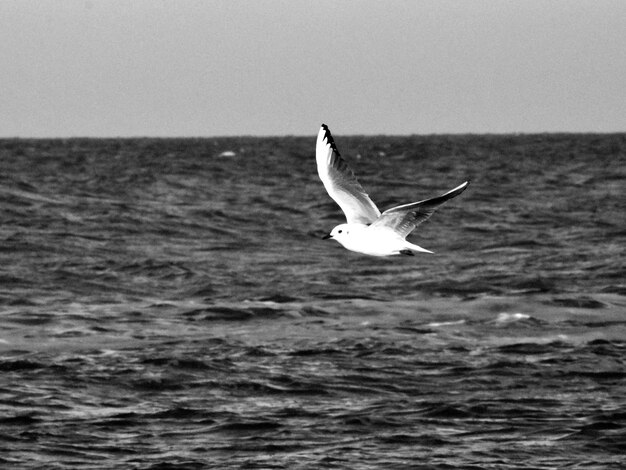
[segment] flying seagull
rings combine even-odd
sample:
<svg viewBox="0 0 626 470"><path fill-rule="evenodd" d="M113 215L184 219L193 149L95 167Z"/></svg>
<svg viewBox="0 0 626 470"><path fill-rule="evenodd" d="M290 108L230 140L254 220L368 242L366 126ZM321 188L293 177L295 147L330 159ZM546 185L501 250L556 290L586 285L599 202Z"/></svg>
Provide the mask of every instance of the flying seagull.
<svg viewBox="0 0 626 470"><path fill-rule="evenodd" d="M347 222L336 226L324 239L332 238L349 250L373 256L413 255L418 252L433 253L404 239L420 224L429 218L440 205L462 193L468 186L469 180L440 196L391 208L381 213L359 183L349 166L342 158L327 126L322 124L317 138L316 155L318 174L331 198L338 204L346 216Z"/></svg>

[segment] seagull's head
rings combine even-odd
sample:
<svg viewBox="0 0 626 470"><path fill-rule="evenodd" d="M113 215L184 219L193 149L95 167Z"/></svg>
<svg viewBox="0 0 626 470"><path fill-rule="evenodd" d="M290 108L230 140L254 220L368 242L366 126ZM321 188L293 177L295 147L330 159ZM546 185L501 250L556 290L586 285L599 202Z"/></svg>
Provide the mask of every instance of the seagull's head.
<svg viewBox="0 0 626 470"><path fill-rule="evenodd" d="M331 238L341 243L349 234L349 224L340 224L332 229L332 231L327 235L322 238L327 239Z"/></svg>

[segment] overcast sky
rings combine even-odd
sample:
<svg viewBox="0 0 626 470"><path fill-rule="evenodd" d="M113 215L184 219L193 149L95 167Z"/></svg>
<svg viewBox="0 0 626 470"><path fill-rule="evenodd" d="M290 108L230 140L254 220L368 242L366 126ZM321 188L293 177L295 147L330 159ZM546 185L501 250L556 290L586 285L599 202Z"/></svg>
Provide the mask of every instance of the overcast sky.
<svg viewBox="0 0 626 470"><path fill-rule="evenodd" d="M323 121L337 134L390 134L626 131L626 0L588 0L539 1L351 0L160 1L156 0L0 0L0 137L287 135L314 135Z"/></svg>

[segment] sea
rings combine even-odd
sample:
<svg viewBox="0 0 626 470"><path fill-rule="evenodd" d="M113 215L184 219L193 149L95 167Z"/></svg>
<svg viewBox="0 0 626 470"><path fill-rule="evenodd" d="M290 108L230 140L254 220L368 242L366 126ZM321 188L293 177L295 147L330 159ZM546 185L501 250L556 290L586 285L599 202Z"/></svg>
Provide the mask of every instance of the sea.
<svg viewBox="0 0 626 470"><path fill-rule="evenodd" d="M0 139L0 469L425 469L626 469L626 134L334 136L338 147L380 210L441 194L467 180L472 182L463 194L445 204L409 238L435 254L378 258L353 253L322 236L346 219L316 176L314 132L311 136L162 139Z"/></svg>

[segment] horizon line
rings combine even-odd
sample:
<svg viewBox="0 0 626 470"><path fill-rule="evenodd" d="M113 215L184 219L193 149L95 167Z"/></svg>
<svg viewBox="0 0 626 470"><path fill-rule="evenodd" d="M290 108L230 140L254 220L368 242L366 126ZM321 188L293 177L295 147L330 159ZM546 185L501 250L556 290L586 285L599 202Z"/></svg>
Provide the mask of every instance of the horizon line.
<svg viewBox="0 0 626 470"><path fill-rule="evenodd" d="M117 136L113 135L107 136L80 135L64 136L60 135L54 136L0 136L0 140L104 140L161 139L208 139L231 138L300 138L315 137L316 133L309 134L227 134L205 135L137 135ZM522 136L545 135L613 135L626 134L626 130L616 131L593 131L521 131L499 132L442 132L418 133L333 133L346 137L383 137L440 136Z"/></svg>

